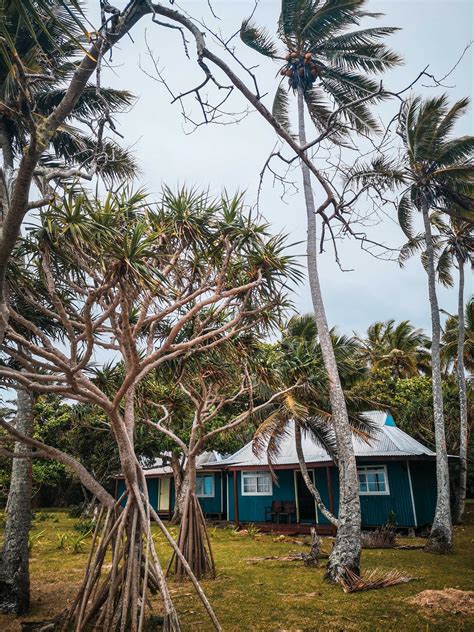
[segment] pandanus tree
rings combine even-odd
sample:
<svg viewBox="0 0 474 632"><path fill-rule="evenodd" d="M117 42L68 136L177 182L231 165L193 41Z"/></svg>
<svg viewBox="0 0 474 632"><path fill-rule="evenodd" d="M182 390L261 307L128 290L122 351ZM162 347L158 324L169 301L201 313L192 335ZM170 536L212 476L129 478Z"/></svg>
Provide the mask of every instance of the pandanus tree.
<svg viewBox="0 0 474 632"><path fill-rule="evenodd" d="M400 62L400 58L382 43L383 38L397 30L389 27L379 27L351 30L366 18L379 16L365 10L366 0L283 0L278 27L279 46L267 32L247 20L242 24L241 37L245 43L258 52L284 64L280 69L282 77L273 102L273 115L286 130L290 128L289 100L285 82L297 99L297 118L299 143L302 148L307 144L305 117L307 111L315 126L330 142L339 143L354 130L369 133L376 131L377 124L370 112L369 103L381 98L378 82L368 75L377 75ZM312 300L323 360L328 377L328 386L339 458L339 476L340 494L337 538L328 563L326 578L335 582L348 569L355 572L360 572L360 507L356 464L353 450L349 417L326 315L319 277L317 251L317 217L320 210L315 203L311 181L311 171L302 160L301 165L307 224L307 267ZM331 186L322 177L317 180L327 196Z"/></svg>
<svg viewBox="0 0 474 632"><path fill-rule="evenodd" d="M282 319L276 304L275 309L262 311L255 319L253 331L232 338L215 349L210 349L192 358L177 359L171 380L188 401L188 414L183 414L183 406L176 417L158 397L154 397L154 405L164 411L163 419L157 423L174 441L185 457L184 470L179 492L176 496L175 503L180 505L181 521L177 544L196 576L215 576L215 564L203 514L196 492L197 458L206 450L213 449L220 437L231 434L252 421L255 417L293 389L294 385L280 387L265 397L260 396L262 383L266 379L259 366L260 357L258 339L263 336ZM179 558L174 554L168 568L173 570L179 578L185 576L186 572ZM147 424L153 426L154 422L147 419Z"/></svg>
<svg viewBox="0 0 474 632"><path fill-rule="evenodd" d="M425 100L418 97L408 100L400 112L399 130L403 143L403 153L399 161L378 156L370 165L358 167L351 172L351 178L381 190L385 187L403 189L398 205L398 216L400 225L406 236L412 241L415 237L413 219L414 211L419 212L423 221L424 263L427 274L432 330L431 356L432 364L432 382L437 468L437 502L435 516L426 549L433 552L450 552L452 548L452 524L449 491L449 475L444 423L440 344L441 334L440 313L436 289L436 239L433 239L432 214L440 214L471 222L474 214L474 136L453 137L453 127L468 107L468 99L462 99L450 107L446 94Z"/></svg>
<svg viewBox="0 0 474 632"><path fill-rule="evenodd" d="M327 509L307 469L302 444L302 435L307 434L318 444L324 447L338 468L340 462L328 389L328 376L325 369L316 326L312 315L292 317L284 329L282 337L273 352L269 369L268 387L274 384L294 385L294 389L278 399L265 414L254 435L253 448L257 455L266 452L270 468L281 450L281 442L294 431L295 446L303 479L320 511L333 524L338 527L338 518ZM375 430L370 421L363 416L363 412L373 408L377 403L372 400L351 394L351 389L367 372L360 358L356 341L331 329L330 334L346 401L351 433L369 441Z"/></svg>
<svg viewBox="0 0 474 632"><path fill-rule="evenodd" d="M441 212L432 212L430 218L433 229L433 248L436 261L436 272L439 282L448 287L454 286L453 269L458 268L458 302L457 319L448 318L442 340L441 355L442 364L449 365L449 361L455 359L454 365L456 372L459 389L460 434L459 449L459 481L454 509L454 520L460 522L464 513L467 478L468 416L466 374L465 356L469 346L469 340L466 340L466 324L464 312L465 269L466 264L472 268L474 264L474 222L461 218L451 217L446 221ZM401 261L403 262L417 251L421 251L422 260L426 266L426 256L423 234L418 234L410 239L401 251ZM453 350L452 341L455 340L456 353L449 357ZM452 344L445 344L447 339Z"/></svg>
<svg viewBox="0 0 474 632"><path fill-rule="evenodd" d="M407 320L397 323L394 319L384 322L377 322L369 326L365 336L355 336L359 347L358 352L367 365L373 370L388 368L395 378L413 377L421 373L429 373L430 368L429 339L421 329L417 329Z"/></svg>
<svg viewBox="0 0 474 632"><path fill-rule="evenodd" d="M22 435L1 418L0 425L14 437L37 449L34 455L57 459L71 469L103 506L83 584L65 618L81 631L95 624L105 629L143 630L150 591L161 593L165 629L178 630L180 626L150 530L150 517L156 521L190 577L216 628L220 626L190 567L149 502L144 474L135 450L135 430L138 420L139 384L166 362L218 347L234 336L253 328L260 315L285 304L285 288L295 264L284 249L284 238L270 235L268 226L244 216L241 198L212 200L195 192L182 190L175 195L166 189L158 206L149 204L143 194L120 190L100 200L81 195L67 196L41 213L41 226L31 231L23 243L25 274L43 284L41 296L25 287L21 298L61 327L59 338L45 333L26 316L9 306L9 324L1 351L4 362L0 368L0 380L14 382L40 393L55 393L80 402L94 404L106 414L112 438L116 443L127 489L117 502L78 461L62 451ZM93 370L97 352L103 348L121 359L123 376L111 393L95 382ZM103 569L107 551L112 552L112 567ZM39 342L30 341L23 330L34 332ZM7 364L12 357L19 367Z"/></svg>

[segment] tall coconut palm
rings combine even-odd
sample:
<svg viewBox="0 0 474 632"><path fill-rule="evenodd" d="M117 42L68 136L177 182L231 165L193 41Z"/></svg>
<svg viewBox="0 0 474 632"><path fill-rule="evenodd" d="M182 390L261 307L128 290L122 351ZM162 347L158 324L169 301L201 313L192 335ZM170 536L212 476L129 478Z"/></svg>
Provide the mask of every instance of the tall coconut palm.
<svg viewBox="0 0 474 632"><path fill-rule="evenodd" d="M377 92L378 84L368 74L378 74L400 62L400 58L385 47L380 41L396 29L385 27L371 28L354 31L349 30L364 18L378 16L364 10L367 0L283 0L278 29L282 52L265 30L257 27L248 20L242 24L241 37L244 42L258 52L276 60L287 60L281 69L282 79L274 99L273 114L282 125L289 128L288 96L282 82L288 77L289 87L297 97L298 133L300 145L306 145L305 108L318 129L325 129L335 106L341 109L341 123L333 129L328 137L335 142L340 142L348 132L348 126L367 133L374 130L377 126L364 99ZM348 569L359 573L360 563L360 540L361 520L357 473L348 414L322 297L317 258L316 209L309 170L302 162L301 167L307 219L307 264L312 301L325 368L329 377L328 386L340 461L339 474L340 495L337 539L329 560L326 574L327 580L336 581Z"/></svg>
<svg viewBox="0 0 474 632"><path fill-rule="evenodd" d="M468 99L462 99L449 108L448 96L443 95L429 99L411 98L400 113L400 132L403 142L403 155L399 161L392 161L384 157L377 158L371 164L354 169L350 177L357 181L371 182L378 188L385 186L395 188L404 187L398 206L398 215L401 228L410 240L414 240L413 223L413 212L418 211L423 219L424 263L427 275L432 328L432 344L431 349L434 420L437 458L437 499L436 512L426 550L434 552L450 552L452 548L452 524L449 493L449 477L442 394L440 344L441 330L440 316L436 287L436 241L433 237L432 223L430 213L434 212L472 221L474 214L474 136L453 137L452 132L455 124L468 107Z"/></svg>
<svg viewBox="0 0 474 632"><path fill-rule="evenodd" d="M469 338L466 342L466 323L464 315L464 302L465 268L466 264L474 265L474 224L470 221L451 217L449 222L444 221L442 214L434 211L431 215L431 222L438 232L433 235L434 248L437 261L436 269L439 281L444 285L450 287L454 285L453 268L457 267L459 276L458 287L458 311L457 318L449 318L446 323L441 349L442 361L449 363L453 360L453 365L456 370L459 389L460 435L459 462L460 466L459 477L459 483L454 510L454 518L456 522L461 522L464 513L467 479L467 452L468 430L467 393L465 369L472 370L465 364L466 352L469 347ZM418 235L407 243L401 254L402 259L411 255L418 247L422 248L424 241L422 235ZM421 256L426 259L424 251ZM468 307L465 314L469 315Z"/></svg>
<svg viewBox="0 0 474 632"><path fill-rule="evenodd" d="M371 369L389 368L394 377L401 378L416 376L420 373L429 372L430 366L428 346L429 346L429 339L421 329L417 329L407 320L396 323L394 319L383 322L377 322L369 326L365 336L355 336L359 346L359 354Z"/></svg>
<svg viewBox="0 0 474 632"><path fill-rule="evenodd" d="M463 275L463 263L458 261L459 269L459 289L458 316L448 318L444 330L442 340L442 356L445 362L454 366L456 370L459 389L460 432L459 443L459 479L454 512L454 522L461 522L464 516L467 485L468 442L469 436L467 388L465 370L474 371L474 297L470 298L464 312L464 307L461 303L463 295L464 280Z"/></svg>

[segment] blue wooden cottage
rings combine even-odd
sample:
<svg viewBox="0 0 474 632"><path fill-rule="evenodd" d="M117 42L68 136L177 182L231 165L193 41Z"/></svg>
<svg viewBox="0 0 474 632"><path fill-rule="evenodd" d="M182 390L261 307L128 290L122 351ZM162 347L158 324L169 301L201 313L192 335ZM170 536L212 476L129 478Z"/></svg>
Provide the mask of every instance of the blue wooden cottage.
<svg viewBox="0 0 474 632"><path fill-rule="evenodd" d="M251 442L226 459L214 451L200 455L197 467L197 494L205 515L210 518L224 519L237 524L254 523L263 528L272 528L278 519L279 528L298 528L305 532L312 524L322 533L332 533L333 527L316 507L314 501L301 476L293 434L291 427L273 467L278 479L273 481L266 456L255 457ZM352 437L357 464L363 528L377 527L393 519L399 528L417 529L430 525L434 516L436 500L435 453L397 427L391 415L380 411L364 413L376 427L375 435L369 443L356 436ZM339 498L338 472L328 453L308 435L303 437L303 449L307 466L327 508L337 515ZM145 472L152 504L164 516L171 514L174 504L174 488L171 468L157 464ZM275 503L284 504L291 509L280 516L271 513ZM123 481L118 480L117 493L122 493Z"/></svg>
<svg viewBox="0 0 474 632"><path fill-rule="evenodd" d="M365 413L376 427L374 438L369 443L356 436L352 437L357 464L363 528L377 527L393 519L399 528L419 528L431 524L434 516L436 500L436 484L435 453L397 427L391 415L380 411ZM266 523L275 519L271 510L273 500L294 504L294 516L284 516L288 522L293 520L301 525L316 525L320 532L331 532L331 525L316 507L313 499L300 474L293 433L291 429L282 445L274 469L277 475L277 482L273 481L265 455L260 458L254 455L251 443L220 463L227 471L227 519L237 523ZM308 435L303 440L303 449L307 466L327 508L337 515L339 496L338 472L327 452Z"/></svg>

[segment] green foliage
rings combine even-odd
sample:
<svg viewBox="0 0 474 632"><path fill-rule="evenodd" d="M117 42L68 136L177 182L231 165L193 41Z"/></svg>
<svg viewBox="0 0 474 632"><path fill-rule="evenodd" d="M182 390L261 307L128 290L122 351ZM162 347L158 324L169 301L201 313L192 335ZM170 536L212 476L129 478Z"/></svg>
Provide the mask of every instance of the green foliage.
<svg viewBox="0 0 474 632"><path fill-rule="evenodd" d="M383 98L378 89L378 82L370 76L379 74L401 63L401 58L383 44L383 39L398 30L390 27L366 28L354 31L350 30L367 18L380 17L363 9L367 0L328 1L323 3L312 0L282 0L278 29L278 36L284 49L286 62L280 68L280 74L288 79L289 89L303 91L308 110L315 125L320 130L326 127L334 104L341 109L341 119L360 132L369 133L378 129L377 122L368 107ZM268 57L282 59L268 32L245 19L240 32L242 41L251 48ZM283 87L280 83L274 103L274 116L288 130L287 106L283 101ZM342 123L332 129L331 140L339 143L348 131Z"/></svg>
<svg viewBox="0 0 474 632"><path fill-rule="evenodd" d="M84 55L89 47L82 9L82 1L48 0L0 0L0 99L2 103L2 118L8 139L15 157L19 157L30 141L30 117L24 113L33 108L36 124L50 115L66 93L65 81L70 80L78 57ZM40 166L47 167L69 166L74 165L81 167L96 160L98 174L110 185L123 179L134 177L138 172L137 164L132 154L103 134L99 151L97 137L86 133L73 125L78 121L102 118L111 122L114 114L125 111L135 99L128 91L108 88L97 89L96 85L88 85L80 96L69 117L58 130L40 161ZM18 77L22 72L38 76L37 80L28 83L28 104Z"/></svg>
<svg viewBox="0 0 474 632"><path fill-rule="evenodd" d="M68 533L66 532L57 532L56 534L57 540L57 544L56 548L59 550L65 550L70 537Z"/></svg>
<svg viewBox="0 0 474 632"><path fill-rule="evenodd" d="M41 543L42 539L42 536L45 534L46 530L44 530L34 533L31 529L28 535L28 551L31 553L36 546Z"/></svg>
<svg viewBox="0 0 474 632"><path fill-rule="evenodd" d="M90 518L83 518L83 519L76 521L73 526L74 530L81 534L83 536L87 535L93 531L95 527L95 523L94 519Z"/></svg>

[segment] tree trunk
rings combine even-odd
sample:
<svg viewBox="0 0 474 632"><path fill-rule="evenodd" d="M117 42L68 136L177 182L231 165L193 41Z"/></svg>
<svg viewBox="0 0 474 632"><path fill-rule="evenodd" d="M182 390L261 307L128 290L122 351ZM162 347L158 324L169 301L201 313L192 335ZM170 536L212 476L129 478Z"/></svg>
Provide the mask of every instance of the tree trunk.
<svg viewBox="0 0 474 632"><path fill-rule="evenodd" d="M421 211L423 216L424 225L427 261L427 269L429 296L431 310L432 332L431 358L432 362L432 384L436 455L437 491L437 499L435 515L431 531L425 548L427 552L444 553L452 552L452 526L450 504L450 494L448 460L445 434L440 353L440 344L441 328L438 301L436 291L434 254L428 203L423 199Z"/></svg>
<svg viewBox="0 0 474 632"><path fill-rule="evenodd" d="M192 454L188 456L185 470L185 474L182 485L186 488L186 495L183 506L181 523L178 538L178 547L197 579L207 576L215 577L215 566L206 524L199 501L196 496L196 457ZM174 565L175 574L180 578L186 578L187 572L181 560L174 554L169 563L168 570Z"/></svg>
<svg viewBox="0 0 474 632"><path fill-rule="evenodd" d="M14 458L13 461L5 531L0 570L0 612L7 613L23 614L28 611L30 599L29 559L28 538L31 525L31 497L32 475L31 458ZM17 390L17 404L16 427L20 432L30 437L33 430L33 396L30 392L23 390ZM20 455L29 452L30 448L23 443L17 442L14 449L14 453Z"/></svg>
<svg viewBox="0 0 474 632"><path fill-rule="evenodd" d="M171 524L177 524L181 521L187 490L187 483L188 479L183 475L182 467L180 458L176 455L172 453L170 464L173 472L173 476L175 493L175 499L172 519L171 520Z"/></svg>
<svg viewBox="0 0 474 632"><path fill-rule="evenodd" d="M322 501L321 497L318 490L312 481L306 466L301 439L301 428L296 421L294 426L295 432L295 444L301 472L305 483L307 487L314 499L318 508L321 512L334 526L338 527L338 520L326 507Z"/></svg>
<svg viewBox="0 0 474 632"><path fill-rule="evenodd" d="M345 399L341 384L322 297L317 262L316 215L309 168L303 162L301 166L307 215L307 258L308 274L315 319L324 363L328 378L328 383L332 414L339 458L339 500L338 527L336 541L330 556L326 572L326 579L336 582L346 569L359 574L361 546L360 542L361 528L361 520L358 479L351 432ZM301 87L298 92L299 141L302 146L306 144L304 116L304 96Z"/></svg>
<svg viewBox="0 0 474 632"><path fill-rule="evenodd" d="M467 397L464 361L465 328L464 311L464 262L462 258L458 256L459 276L458 305L458 338L457 361L457 369L459 392L460 424L459 467L459 485L456 499L455 516L455 523L461 523L464 515L467 483L467 458L468 436Z"/></svg>

